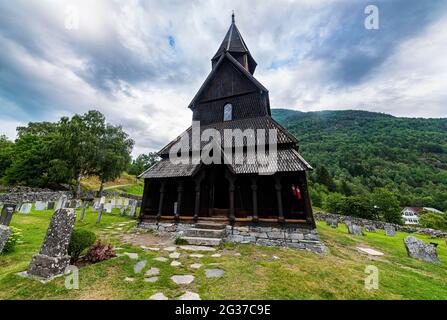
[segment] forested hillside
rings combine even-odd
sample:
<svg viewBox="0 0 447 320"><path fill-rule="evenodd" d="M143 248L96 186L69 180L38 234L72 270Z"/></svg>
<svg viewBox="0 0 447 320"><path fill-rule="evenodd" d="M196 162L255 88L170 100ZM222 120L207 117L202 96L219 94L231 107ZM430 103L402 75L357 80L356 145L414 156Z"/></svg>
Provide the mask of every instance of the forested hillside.
<svg viewBox="0 0 447 320"><path fill-rule="evenodd" d="M447 119L431 119L399 118L384 114L361 111L326 111L305 113L281 109L275 109L272 116L300 140L300 152L316 170L311 173L312 195L315 206L321 205L328 193L337 192L347 195L364 195L383 187L395 193L401 205L424 206L432 206L442 210L447 210Z"/></svg>

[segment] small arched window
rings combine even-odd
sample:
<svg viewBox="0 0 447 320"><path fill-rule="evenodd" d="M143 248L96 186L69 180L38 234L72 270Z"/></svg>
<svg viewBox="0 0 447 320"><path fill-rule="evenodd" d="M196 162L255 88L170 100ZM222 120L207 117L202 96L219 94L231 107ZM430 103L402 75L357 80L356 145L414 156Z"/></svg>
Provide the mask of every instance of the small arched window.
<svg viewBox="0 0 447 320"><path fill-rule="evenodd" d="M224 107L224 121L231 121L232 119L232 105L228 103Z"/></svg>

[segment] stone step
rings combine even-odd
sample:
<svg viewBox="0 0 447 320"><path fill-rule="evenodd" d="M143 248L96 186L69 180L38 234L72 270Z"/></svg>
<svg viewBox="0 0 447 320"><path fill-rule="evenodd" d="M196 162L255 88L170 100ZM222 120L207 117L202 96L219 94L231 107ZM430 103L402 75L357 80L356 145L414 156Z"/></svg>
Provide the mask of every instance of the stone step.
<svg viewBox="0 0 447 320"><path fill-rule="evenodd" d="M182 237L182 239L186 240L190 245L209 246L217 246L221 244L222 243L222 239L212 238L191 237L190 237Z"/></svg>
<svg viewBox="0 0 447 320"><path fill-rule="evenodd" d="M190 237L212 238L222 238L224 235L225 229L218 229L220 230L214 229L205 229L193 228L185 231L185 236Z"/></svg>
<svg viewBox="0 0 447 320"><path fill-rule="evenodd" d="M196 223L195 226L196 229L209 229L218 230L222 230L226 228L226 225L224 224L213 223L203 222L199 222L201 223Z"/></svg>

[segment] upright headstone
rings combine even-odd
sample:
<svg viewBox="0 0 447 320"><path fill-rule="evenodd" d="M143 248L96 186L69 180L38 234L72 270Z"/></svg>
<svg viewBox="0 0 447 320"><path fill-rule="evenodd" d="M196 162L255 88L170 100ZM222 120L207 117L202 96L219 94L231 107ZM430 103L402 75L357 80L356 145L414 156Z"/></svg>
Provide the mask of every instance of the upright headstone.
<svg viewBox="0 0 447 320"><path fill-rule="evenodd" d="M404 239L404 242L408 255L413 258L427 262L436 264L440 263L440 261L437 252L436 246L432 244L428 244L420 240L413 236L409 236Z"/></svg>
<svg viewBox="0 0 447 320"><path fill-rule="evenodd" d="M35 206L35 210L37 211L41 211L46 210L46 203L42 201L36 201Z"/></svg>
<svg viewBox="0 0 447 320"><path fill-rule="evenodd" d="M135 200L133 200L131 204L130 211L130 216L134 218L136 218L136 217L137 201Z"/></svg>
<svg viewBox="0 0 447 320"><path fill-rule="evenodd" d="M81 209L82 211L81 212L80 219L78 220L83 221L85 213L85 211L87 207L88 204L85 200L82 204Z"/></svg>
<svg viewBox="0 0 447 320"><path fill-rule="evenodd" d="M116 205L115 203L115 208L117 208L121 209L123 203L122 198L117 198Z"/></svg>
<svg viewBox="0 0 447 320"><path fill-rule="evenodd" d="M338 223L337 219L329 218L326 221L327 225L333 228L338 228Z"/></svg>
<svg viewBox="0 0 447 320"><path fill-rule="evenodd" d="M32 208L32 204L30 203L23 203L20 208L19 213L24 214L28 214L30 213Z"/></svg>
<svg viewBox="0 0 447 320"><path fill-rule="evenodd" d="M8 239L11 234L11 229L8 227L4 225L0 225L0 254L1 254Z"/></svg>
<svg viewBox="0 0 447 320"><path fill-rule="evenodd" d="M67 201L67 196L65 195L61 195L57 201L55 205L55 211L57 211L63 208L65 208Z"/></svg>
<svg viewBox="0 0 447 320"><path fill-rule="evenodd" d="M348 228L349 233L355 235L359 236L363 236L363 233L360 226L353 224L351 224L347 226Z"/></svg>
<svg viewBox="0 0 447 320"><path fill-rule="evenodd" d="M115 207L116 201L115 197L114 199L113 197L110 201L111 206L114 207Z"/></svg>
<svg viewBox="0 0 447 320"><path fill-rule="evenodd" d="M125 216L126 212L126 207L121 207L120 210L120 216Z"/></svg>
<svg viewBox="0 0 447 320"><path fill-rule="evenodd" d="M112 213L112 209L113 207L112 203L108 203L104 205L104 210L105 208L106 213Z"/></svg>
<svg viewBox="0 0 447 320"><path fill-rule="evenodd" d="M129 206L129 200L130 199L126 198L124 200L124 206L127 206L125 207Z"/></svg>
<svg viewBox="0 0 447 320"><path fill-rule="evenodd" d="M105 204L106 200L105 196L102 196L100 199L99 204Z"/></svg>
<svg viewBox="0 0 447 320"><path fill-rule="evenodd" d="M55 202L53 201L49 201L48 203L47 201L47 205L46 209L49 210L54 210L55 208Z"/></svg>
<svg viewBox="0 0 447 320"><path fill-rule="evenodd" d="M4 204L2 210L1 209L0 221L0 225L9 226L11 220L16 208L14 204Z"/></svg>
<svg viewBox="0 0 447 320"><path fill-rule="evenodd" d="M389 225L386 225L384 228L386 236L394 237L396 235L396 231L394 227Z"/></svg>
<svg viewBox="0 0 447 320"><path fill-rule="evenodd" d="M76 219L76 211L72 209L60 209L55 212L50 223L46 236L39 253L34 256L33 257L27 272L28 275L44 280L48 280L56 276L63 274L70 261L70 256L68 256L68 247L73 229Z"/></svg>
<svg viewBox="0 0 447 320"><path fill-rule="evenodd" d="M368 232L375 233L376 231L376 229L374 225L370 224L371 225L365 225L364 228L366 232Z"/></svg>

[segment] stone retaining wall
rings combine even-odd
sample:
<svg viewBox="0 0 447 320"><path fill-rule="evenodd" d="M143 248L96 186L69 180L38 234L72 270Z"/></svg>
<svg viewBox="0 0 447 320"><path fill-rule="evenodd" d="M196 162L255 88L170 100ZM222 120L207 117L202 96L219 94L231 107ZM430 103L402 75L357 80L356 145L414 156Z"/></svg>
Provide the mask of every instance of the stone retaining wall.
<svg viewBox="0 0 447 320"><path fill-rule="evenodd" d="M398 231L410 233L414 233L426 235L431 237L442 238L447 238L447 232L427 228L423 228L413 227L387 223L382 221L369 220L356 217L340 215L336 214L324 213L318 213L314 214L315 220L325 221L328 219L334 219L338 221L338 223L346 224L346 222L361 226L370 225L374 226L378 229L384 229L388 225L392 226Z"/></svg>
<svg viewBox="0 0 447 320"><path fill-rule="evenodd" d="M273 226L234 226L228 225L226 229L226 233L223 239L224 242L251 243L264 246L287 247L306 250L318 253L324 253L326 249L318 234L317 230L304 228L283 226L285 227ZM140 228L152 230L160 234L170 234L176 237L181 237L185 231L194 227L194 224L172 223L154 223L142 222L139 226Z"/></svg>

